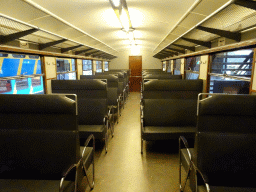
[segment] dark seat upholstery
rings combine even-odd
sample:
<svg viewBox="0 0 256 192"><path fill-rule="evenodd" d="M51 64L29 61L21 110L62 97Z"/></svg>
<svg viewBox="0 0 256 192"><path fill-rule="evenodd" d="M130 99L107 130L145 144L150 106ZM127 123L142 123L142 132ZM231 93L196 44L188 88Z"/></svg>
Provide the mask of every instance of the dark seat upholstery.
<svg viewBox="0 0 256 192"><path fill-rule="evenodd" d="M255 161L256 156L256 152L253 147L255 142L256 131L254 128L256 124L256 97L252 95L225 95L213 94L211 97L204 99L199 102L199 110L197 126L197 131L195 143L195 148L191 150L197 155L192 155L192 160L198 168L208 179L211 191L223 191L224 189L228 191L239 191L240 187L251 188L256 187L252 179L255 175L255 164L250 162ZM191 187L192 191L196 191L195 169L192 169L190 179ZM181 159L181 164L185 167L190 166L190 161L184 161L185 158ZM185 148L180 151L182 157L188 158L188 154L185 154ZM199 186L200 190L206 190L203 186ZM252 191L256 191L254 188Z"/></svg>
<svg viewBox="0 0 256 192"><path fill-rule="evenodd" d="M60 183L64 191L74 191L75 185L81 190L86 186L81 182L86 175L86 171L90 165L94 164L94 147L89 147L83 148L84 155L80 154L79 135L77 125L77 110L76 95L57 95L0 95L0 120L3 124L0 129L0 191L10 191L11 189L25 191L59 191ZM74 168L70 171L68 171L70 167ZM84 165L87 165L86 170Z"/></svg>
<svg viewBox="0 0 256 192"><path fill-rule="evenodd" d="M202 92L203 84L202 80L174 80L170 81L162 80L153 80L145 83L143 93L143 99L141 103L142 124L141 127L141 152L143 152L143 140L155 140L174 139L178 139L181 135L185 136L189 138L194 138L195 133L196 129L196 123L197 101L198 94Z"/></svg>
<svg viewBox="0 0 256 192"><path fill-rule="evenodd" d="M107 81L107 85L108 89L107 94L109 108L111 109L111 112L114 116L114 121L116 121L118 122L119 113L120 97L118 90L118 77L117 77L113 75L107 75L104 74L100 75L81 75L80 77L81 81L83 79L106 79Z"/></svg>
<svg viewBox="0 0 256 192"><path fill-rule="evenodd" d="M22 129L53 130L72 130L77 129L76 110L76 96L74 95L64 96L66 95L0 95L0 111L1 125L0 129L7 127L10 129Z"/></svg>
<svg viewBox="0 0 256 192"><path fill-rule="evenodd" d="M159 140L178 139L181 135L185 135L189 138L194 138L196 127L196 117L197 101L192 99L143 99L143 106L142 112L143 116L142 118L141 133L141 152L143 152L143 140Z"/></svg>
<svg viewBox="0 0 256 192"><path fill-rule="evenodd" d="M127 98L126 95L127 81L126 83L127 79L126 81L127 74L123 72L113 71L107 71L103 73L106 75L115 75L117 76L119 81L118 86L119 93L121 97L121 101L120 110L123 106L124 109L125 99ZM97 76L102 74L96 73L96 75L98 75Z"/></svg>
<svg viewBox="0 0 256 192"><path fill-rule="evenodd" d="M95 138L105 141L105 147L107 152L108 130L108 121L109 117L108 113L107 96L107 83L100 81L102 80L93 79L91 80L67 80L69 81L63 80L52 80L52 93L72 93L77 95L78 105L78 125L79 123L78 129L80 133L81 145L84 141L90 134L94 134ZM90 129L85 129L85 125L97 125L95 126L90 126ZM92 131L91 129L96 128Z"/></svg>
<svg viewBox="0 0 256 192"><path fill-rule="evenodd" d="M202 92L203 85L203 81L201 80L151 80L149 81L144 83L144 87L142 91L143 97L145 99L196 99L197 101L198 94Z"/></svg>
<svg viewBox="0 0 256 192"><path fill-rule="evenodd" d="M256 192L256 185L254 181L256 174L256 167L255 163L256 159L256 155L255 144L256 134L252 134L232 133L208 132L199 132L197 135L197 143L195 147L197 152L196 164L199 170L206 176L211 190L211 186L214 186L214 191L222 191L221 188L224 187L232 187L230 188L226 188L226 190L232 190L236 188L255 188L251 190Z"/></svg>
<svg viewBox="0 0 256 192"><path fill-rule="evenodd" d="M166 74L148 74L150 75L146 75L142 78L145 79L182 79L182 75L178 75Z"/></svg>

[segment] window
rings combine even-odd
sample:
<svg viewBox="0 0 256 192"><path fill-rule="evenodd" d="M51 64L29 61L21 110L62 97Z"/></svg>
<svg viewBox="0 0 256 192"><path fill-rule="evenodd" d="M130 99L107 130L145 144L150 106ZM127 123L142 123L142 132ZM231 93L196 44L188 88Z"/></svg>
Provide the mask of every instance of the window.
<svg viewBox="0 0 256 192"><path fill-rule="evenodd" d="M57 68L57 79L60 80L75 80L76 78L75 60L76 59L58 59L56 60Z"/></svg>
<svg viewBox="0 0 256 192"><path fill-rule="evenodd" d="M102 73L103 72L102 67L102 61L96 61L96 72L98 73Z"/></svg>
<svg viewBox="0 0 256 192"><path fill-rule="evenodd" d="M186 74L186 79L198 79L199 77L199 72L201 61L200 62L201 57L199 56L197 57L190 57L186 59L186 64L185 68Z"/></svg>
<svg viewBox="0 0 256 192"><path fill-rule="evenodd" d="M40 57L37 55L12 54L7 53L0 53L0 57L3 57L0 61L0 94L44 94L43 78L43 74L42 74Z"/></svg>
<svg viewBox="0 0 256 192"><path fill-rule="evenodd" d="M162 70L165 71L166 71L166 61L164 61L162 65Z"/></svg>
<svg viewBox="0 0 256 192"><path fill-rule="evenodd" d="M170 61L166 61L168 62L167 69L167 73L172 73L171 68L171 60L168 60Z"/></svg>
<svg viewBox="0 0 256 192"><path fill-rule="evenodd" d="M181 67L181 59L178 59L174 60L174 75L181 75L181 71L180 73Z"/></svg>
<svg viewBox="0 0 256 192"><path fill-rule="evenodd" d="M249 94L249 91L251 75L253 55L253 49L248 49L246 50L241 50L237 51L220 53L212 55L212 62L210 72L210 88L209 93L220 93L243 94Z"/></svg>
<svg viewBox="0 0 256 192"><path fill-rule="evenodd" d="M107 61L105 61L104 67L104 71L109 71L109 62Z"/></svg>
<svg viewBox="0 0 256 192"><path fill-rule="evenodd" d="M83 75L92 75L92 60L83 60Z"/></svg>

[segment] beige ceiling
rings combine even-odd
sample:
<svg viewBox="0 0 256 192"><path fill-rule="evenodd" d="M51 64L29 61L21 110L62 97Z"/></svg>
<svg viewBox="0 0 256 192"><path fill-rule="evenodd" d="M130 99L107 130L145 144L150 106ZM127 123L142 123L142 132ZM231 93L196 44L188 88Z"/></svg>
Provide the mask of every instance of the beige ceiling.
<svg viewBox="0 0 256 192"><path fill-rule="evenodd" d="M106 52L115 55L120 51L124 51L126 49L130 49L128 39L121 30L121 26L110 4L109 0L0 0L0 13L25 22L32 25L69 39L83 44L89 47L95 48ZM229 1L227 0L138 0L126 0L132 24L135 29L135 38L140 47L156 53L166 47L181 35L185 33L220 7Z"/></svg>

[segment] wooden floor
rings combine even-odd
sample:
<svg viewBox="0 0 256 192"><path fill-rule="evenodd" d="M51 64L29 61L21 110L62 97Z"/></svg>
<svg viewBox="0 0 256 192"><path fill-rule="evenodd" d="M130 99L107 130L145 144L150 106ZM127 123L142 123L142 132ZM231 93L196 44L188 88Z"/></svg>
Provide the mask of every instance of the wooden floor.
<svg viewBox="0 0 256 192"><path fill-rule="evenodd" d="M140 152L141 143L140 140L140 93L136 92L131 92L121 116L118 124L115 125L115 133L114 137L109 139L108 153L106 155L103 147L96 147L95 172L95 186L92 192L163 192L173 192L179 191L178 176L178 165L179 161L178 154L178 141L154 142L146 142L146 145L143 156Z"/></svg>

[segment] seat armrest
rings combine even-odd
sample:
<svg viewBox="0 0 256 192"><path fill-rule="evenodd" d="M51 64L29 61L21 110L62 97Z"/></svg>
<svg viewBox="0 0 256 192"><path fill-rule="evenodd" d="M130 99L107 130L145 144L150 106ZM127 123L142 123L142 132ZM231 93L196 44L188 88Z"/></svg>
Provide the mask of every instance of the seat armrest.
<svg viewBox="0 0 256 192"><path fill-rule="evenodd" d="M93 134L91 134L86 140L84 144L84 148L82 153L82 157L81 157L83 160L85 149L86 151L86 147L88 147L88 146L91 140L92 142L93 140L93 149L95 152L95 138Z"/></svg>
<svg viewBox="0 0 256 192"><path fill-rule="evenodd" d="M105 115L103 119L103 125L107 125L108 120L108 118L109 120L108 115Z"/></svg>
<svg viewBox="0 0 256 192"><path fill-rule="evenodd" d="M141 133L142 133L144 126L144 122L143 117L144 119L143 107L144 106L140 105L140 110L141 114L140 112L141 126Z"/></svg>
<svg viewBox="0 0 256 192"><path fill-rule="evenodd" d="M76 169L77 171L77 166L78 168L81 162L81 158L77 164L72 164L68 169L63 175L61 179L60 184L59 192L63 192L64 188L64 185L63 185L66 178L73 169ZM76 170L75 181L75 187L74 192L77 192L77 172Z"/></svg>
<svg viewBox="0 0 256 192"><path fill-rule="evenodd" d="M197 167L193 162L192 160L191 162L192 164L194 169L195 169L198 176L198 172L203 181L207 192L210 192L210 187L208 183L209 183L208 177L200 171ZM198 182L198 179L197 180Z"/></svg>
<svg viewBox="0 0 256 192"><path fill-rule="evenodd" d="M185 147L187 151L189 156L190 162L191 164L192 158L192 157L189 147L187 140L184 136L180 136L179 141L179 151L182 149L181 144L182 142Z"/></svg>
<svg viewBox="0 0 256 192"><path fill-rule="evenodd" d="M205 185L206 189L207 192L210 192L210 188L208 182L209 184L207 176L200 171L197 167L192 160L192 156L190 151L188 143L185 137L184 136L180 136L179 141L179 153L182 153L180 152L182 148L181 145L182 144L184 145L188 153L190 162L189 169L185 182L184 187L181 186L181 169L178 171L180 172L179 175L180 191L183 191L185 188L187 179L188 179L190 172L192 166L195 170L197 174L198 172L203 181ZM180 157L181 159L181 156ZM181 164L180 165L181 167Z"/></svg>

